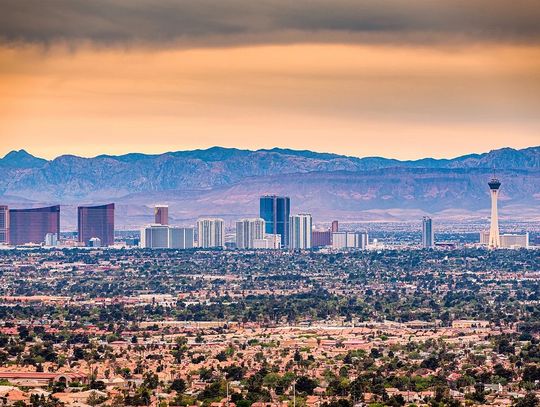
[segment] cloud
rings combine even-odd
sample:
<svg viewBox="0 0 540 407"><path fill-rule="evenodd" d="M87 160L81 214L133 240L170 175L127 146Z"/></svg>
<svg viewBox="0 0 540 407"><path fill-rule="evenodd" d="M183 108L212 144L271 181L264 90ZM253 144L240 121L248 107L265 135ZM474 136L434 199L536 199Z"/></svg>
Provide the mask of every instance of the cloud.
<svg viewBox="0 0 540 407"><path fill-rule="evenodd" d="M87 43L99 46L122 46L141 45L156 46L179 45L189 46L220 45L244 45L262 43L325 42L359 43L380 42L390 43L445 42L502 42L537 43L540 39L540 8L537 0L404 0L170 0L3 0L0 16L0 41L6 43L34 43L46 45L61 43L72 45Z"/></svg>

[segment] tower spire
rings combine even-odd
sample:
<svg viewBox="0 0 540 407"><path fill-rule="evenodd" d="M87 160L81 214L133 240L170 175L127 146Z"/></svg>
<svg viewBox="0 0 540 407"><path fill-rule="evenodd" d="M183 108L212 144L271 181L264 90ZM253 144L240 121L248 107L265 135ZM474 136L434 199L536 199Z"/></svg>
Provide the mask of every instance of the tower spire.
<svg viewBox="0 0 540 407"><path fill-rule="evenodd" d="M491 248L500 248L500 238L498 220L498 208L497 203L498 199L499 189L501 185L500 181L494 176L488 184L490 188L491 200L491 219L490 226L489 241L488 246Z"/></svg>

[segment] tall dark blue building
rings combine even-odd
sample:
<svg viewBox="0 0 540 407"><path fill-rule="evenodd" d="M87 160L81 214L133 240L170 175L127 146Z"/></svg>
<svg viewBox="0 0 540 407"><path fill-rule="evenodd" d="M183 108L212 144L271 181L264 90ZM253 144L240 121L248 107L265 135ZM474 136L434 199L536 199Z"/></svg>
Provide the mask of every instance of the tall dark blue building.
<svg viewBox="0 0 540 407"><path fill-rule="evenodd" d="M281 197L273 195L268 195L260 197L260 217L265 220L265 232L268 234L277 234L281 235L282 247L288 247L289 243L289 226L290 204L290 197Z"/></svg>

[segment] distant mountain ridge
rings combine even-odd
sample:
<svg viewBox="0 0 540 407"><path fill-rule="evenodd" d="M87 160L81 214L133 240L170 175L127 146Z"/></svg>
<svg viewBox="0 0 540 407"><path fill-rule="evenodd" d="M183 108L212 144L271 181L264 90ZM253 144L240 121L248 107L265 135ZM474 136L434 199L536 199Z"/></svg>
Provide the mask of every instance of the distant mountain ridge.
<svg viewBox="0 0 540 407"><path fill-rule="evenodd" d="M369 210L407 209L429 212L459 209L476 211L486 206L488 191L484 184L495 170L503 184L501 195L501 205L539 206L540 200L540 146L519 150L505 148L481 154L472 154L450 159L425 159L406 161L376 157L359 158L335 154L275 148L252 151L231 148L215 147L203 150L179 151L152 155L133 153L118 156L102 155L92 158L64 155L49 161L33 156L24 150L12 151L0 160L0 168L4 175L0 180L0 200L28 205L28 202L43 203L59 203L69 205L114 201L128 205L125 216L137 216L154 201L163 202L166 196L170 197L171 215L185 218L194 217L204 214L233 216L256 212L256 201L260 193L286 193L294 197L295 207L320 212L320 216L327 217L334 211L354 214Z"/></svg>
<svg viewBox="0 0 540 407"><path fill-rule="evenodd" d="M56 161L60 161L70 158L85 160L104 160L108 159L126 163L159 159L167 156L182 159L194 159L206 162L221 161L257 156L276 155L324 161L345 161L356 164L359 169L368 169L383 168L395 166L403 167L456 168L487 168L508 169L512 168L533 169L540 169L540 146L531 147L519 150L508 148L504 148L480 154L469 154L450 159L444 159L424 158L416 160L399 160L373 156L361 158L330 153L323 153L306 150L296 150L280 148L252 150L220 147L217 146L205 149L166 152L161 154L130 153L122 155L101 155L91 158L80 157L73 155L63 155L49 161L45 159L33 156L24 149L11 151L4 157L0 159L0 166L4 167L27 168L41 168Z"/></svg>

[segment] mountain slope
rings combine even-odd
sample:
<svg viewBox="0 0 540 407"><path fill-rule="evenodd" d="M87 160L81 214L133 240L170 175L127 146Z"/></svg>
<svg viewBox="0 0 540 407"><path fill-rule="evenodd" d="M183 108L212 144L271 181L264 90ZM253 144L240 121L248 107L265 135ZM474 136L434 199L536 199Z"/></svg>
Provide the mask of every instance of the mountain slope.
<svg viewBox="0 0 540 407"><path fill-rule="evenodd" d="M61 156L51 161L36 158L23 151L9 153L0 163L5 168L6 176L0 179L0 194L13 195L39 200L63 199L67 200L92 199L108 196L116 198L135 192L177 190L208 189L233 184L247 177L278 175L319 171L363 171L394 167L405 168L478 168L503 170L508 169L534 170L540 168L540 147L521 150L506 149L496 150L486 154L465 156L450 160L425 159L414 161L401 161L375 157L359 158L307 151L298 151L279 149L252 151L214 147L206 150L172 152L159 155L129 154L121 156L100 156L93 158L83 158L70 155Z"/></svg>
<svg viewBox="0 0 540 407"><path fill-rule="evenodd" d="M6 176L0 177L0 202L8 202L13 206L27 206L29 201L70 205L114 201L125 206L125 216L134 219L144 214L144 207L158 201L171 204L171 216L183 219L209 214L231 217L257 213L257 196L266 193L289 194L293 200L293 210L308 210L324 218L331 217L333 212L353 217L361 211L388 210L394 209L431 212L455 210L477 211L489 207L489 195L486 181L491 177L494 168L503 185L501 189L501 206L538 206L540 199L540 147L517 150L506 148L485 153L440 160L428 158L414 161L402 161L377 157L358 158L325 153L279 149L253 151L215 147L205 150L183 151L154 155L133 153L120 156L103 155L92 158L65 155L49 161L34 157L23 150L10 153L0 161L0 167Z"/></svg>

